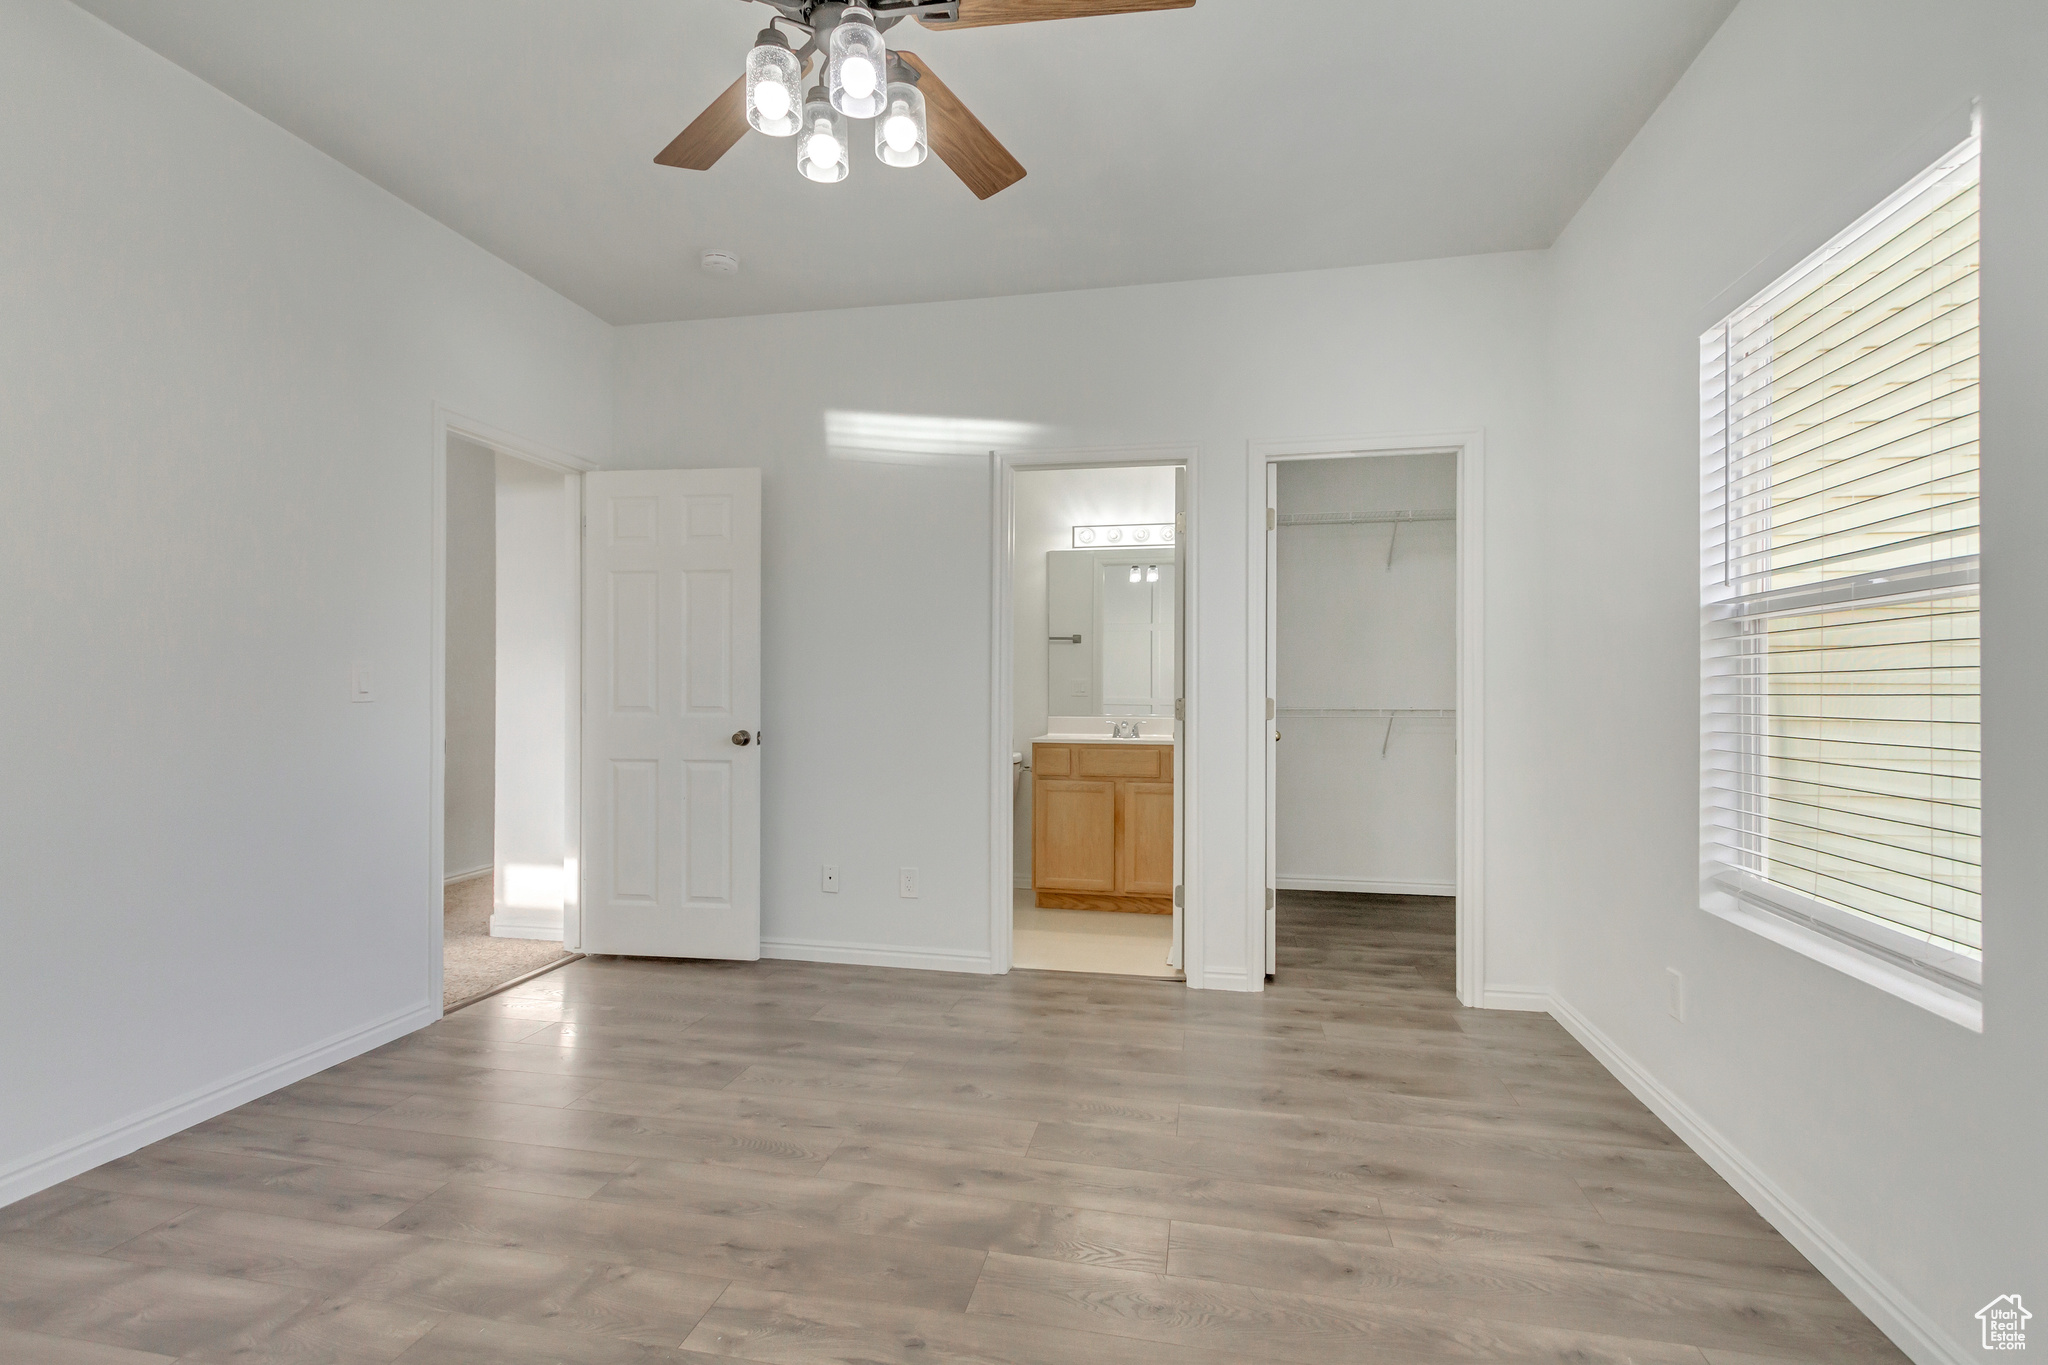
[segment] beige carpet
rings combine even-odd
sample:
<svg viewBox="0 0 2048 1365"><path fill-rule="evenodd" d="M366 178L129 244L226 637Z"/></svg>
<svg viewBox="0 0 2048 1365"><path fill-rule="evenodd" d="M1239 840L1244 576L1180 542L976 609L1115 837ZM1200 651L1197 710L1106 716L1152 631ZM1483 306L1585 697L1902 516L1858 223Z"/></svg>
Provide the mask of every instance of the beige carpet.
<svg viewBox="0 0 2048 1365"><path fill-rule="evenodd" d="M1031 891L1021 888L1016 895L1013 925L1013 966L1019 968L1179 979L1181 973L1165 964L1171 941L1171 916L1113 912L1036 909Z"/></svg>
<svg viewBox="0 0 2048 1365"><path fill-rule="evenodd" d="M493 938L488 934L492 906L492 877L486 873L447 885L444 894L444 1009L553 962L574 956L557 941Z"/></svg>

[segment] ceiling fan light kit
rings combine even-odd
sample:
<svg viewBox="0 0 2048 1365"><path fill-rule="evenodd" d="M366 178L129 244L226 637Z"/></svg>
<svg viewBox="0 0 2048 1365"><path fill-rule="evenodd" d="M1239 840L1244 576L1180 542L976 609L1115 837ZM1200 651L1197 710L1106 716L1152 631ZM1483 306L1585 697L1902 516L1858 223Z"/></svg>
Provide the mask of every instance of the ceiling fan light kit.
<svg viewBox="0 0 2048 1365"><path fill-rule="evenodd" d="M933 150L977 197L984 200L1022 179L1026 170L914 52L889 50L884 32L911 17L932 31L1192 7L1196 0L760 0L778 15L756 38L741 76L655 158L657 165L708 171L750 128L773 137L796 137L799 174L818 183L836 183L850 174L848 118L874 119L876 158L898 169L919 166ZM808 35L803 47L795 50L773 23L784 22ZM805 91L805 80L815 57L825 58L817 85Z"/></svg>
<svg viewBox="0 0 2048 1365"><path fill-rule="evenodd" d="M794 136L802 125L803 92L801 63L783 36L771 27L762 31L748 57L746 69L746 104L748 123L756 130L772 137Z"/></svg>
<svg viewBox="0 0 2048 1365"><path fill-rule="evenodd" d="M807 178L818 183L837 183L849 174L849 147L846 116L833 107L822 86L813 88L804 104L802 113L803 125L797 144L799 172Z"/></svg>
<svg viewBox="0 0 2048 1365"><path fill-rule="evenodd" d="M886 46L871 11L857 4L845 7L830 35L827 79L832 107L850 118L874 118L885 107L887 58Z"/></svg>
<svg viewBox="0 0 2048 1365"><path fill-rule="evenodd" d="M883 163L893 167L908 168L921 164L928 156L928 129L925 99L914 82L914 74L900 58L891 58L892 77L887 86L887 109L876 122L876 154Z"/></svg>

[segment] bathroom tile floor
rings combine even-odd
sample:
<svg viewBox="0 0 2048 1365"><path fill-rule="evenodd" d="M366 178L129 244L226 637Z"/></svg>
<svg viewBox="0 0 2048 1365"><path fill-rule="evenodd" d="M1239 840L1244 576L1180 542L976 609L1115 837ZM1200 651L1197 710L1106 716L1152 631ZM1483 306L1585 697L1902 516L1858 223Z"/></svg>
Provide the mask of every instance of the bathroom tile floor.
<svg viewBox="0 0 2048 1365"><path fill-rule="evenodd" d="M1034 905L1034 892L1020 888L1016 894L1013 925L1013 967L1027 969L1178 979L1182 974L1165 962L1171 943L1172 916L1137 913L1040 909Z"/></svg>

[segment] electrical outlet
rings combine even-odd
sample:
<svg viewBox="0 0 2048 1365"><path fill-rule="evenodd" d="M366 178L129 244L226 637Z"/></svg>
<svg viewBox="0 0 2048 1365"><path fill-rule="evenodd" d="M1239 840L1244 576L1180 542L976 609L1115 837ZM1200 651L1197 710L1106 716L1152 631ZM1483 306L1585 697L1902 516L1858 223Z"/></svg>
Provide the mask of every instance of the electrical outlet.
<svg viewBox="0 0 2048 1365"><path fill-rule="evenodd" d="M1683 977L1677 969L1667 969L1668 1011L1672 1018L1680 1022L1684 1021L1685 998Z"/></svg>
<svg viewBox="0 0 2048 1365"><path fill-rule="evenodd" d="M904 898L919 898L919 873L917 868L911 867L899 868L899 895Z"/></svg>
<svg viewBox="0 0 2048 1365"><path fill-rule="evenodd" d="M840 890L839 881L839 871L837 865L827 864L822 867L822 891L826 893L836 893Z"/></svg>

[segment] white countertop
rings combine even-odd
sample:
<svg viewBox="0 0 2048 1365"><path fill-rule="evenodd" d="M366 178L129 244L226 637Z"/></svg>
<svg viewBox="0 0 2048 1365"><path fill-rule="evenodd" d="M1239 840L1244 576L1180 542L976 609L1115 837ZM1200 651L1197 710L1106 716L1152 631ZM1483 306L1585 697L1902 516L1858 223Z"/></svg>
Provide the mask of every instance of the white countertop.
<svg viewBox="0 0 2048 1365"><path fill-rule="evenodd" d="M1170 746L1175 742L1171 735L1149 735L1134 739L1116 739L1101 733L1052 733L1034 738L1030 743L1093 744L1130 746L1137 745Z"/></svg>
<svg viewBox="0 0 2048 1365"><path fill-rule="evenodd" d="M1035 738L1031 743L1094 744L1133 744L1172 745L1176 722L1170 717L1138 716L1108 717L1055 715L1048 717L1048 733ZM1135 722L1141 733L1139 738L1118 739L1111 736L1114 724Z"/></svg>

